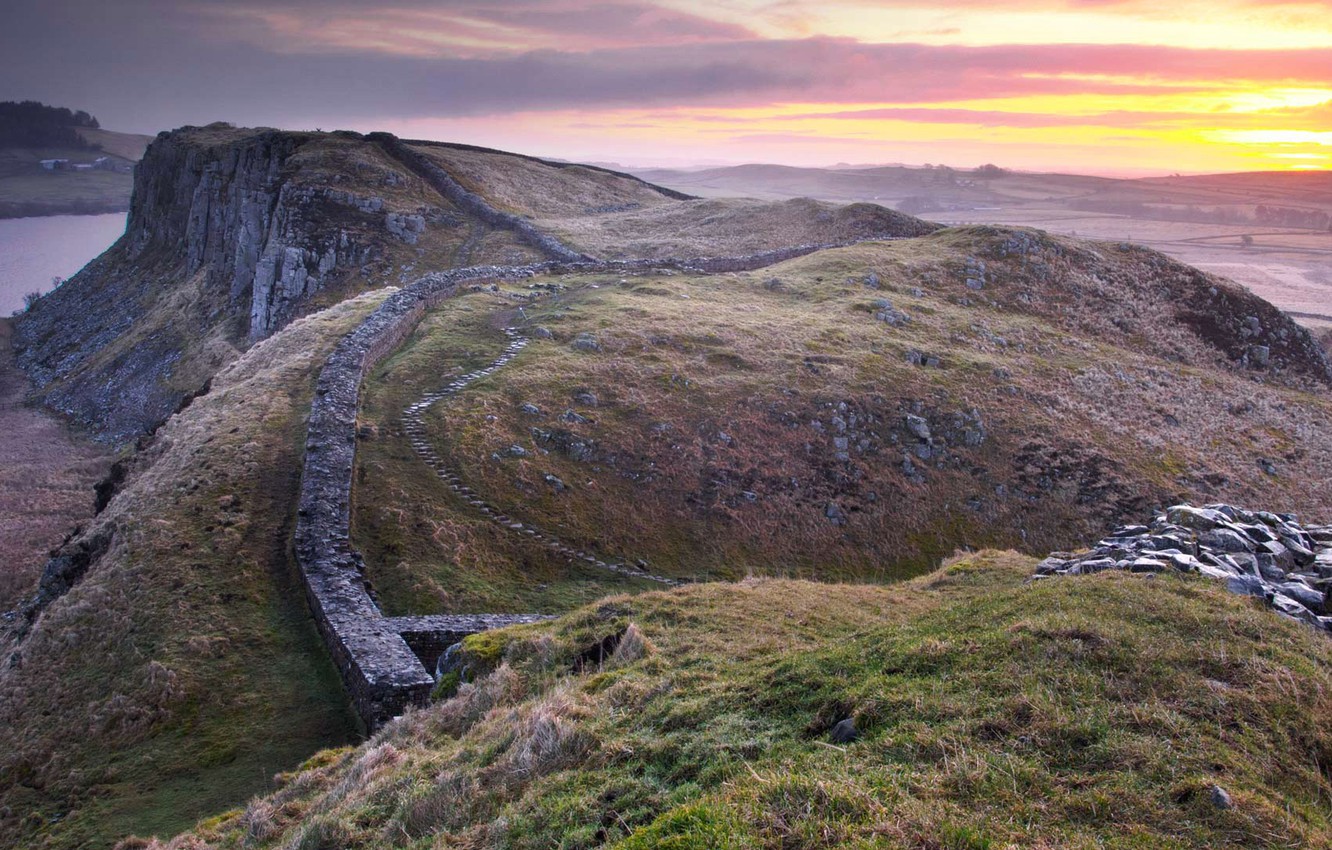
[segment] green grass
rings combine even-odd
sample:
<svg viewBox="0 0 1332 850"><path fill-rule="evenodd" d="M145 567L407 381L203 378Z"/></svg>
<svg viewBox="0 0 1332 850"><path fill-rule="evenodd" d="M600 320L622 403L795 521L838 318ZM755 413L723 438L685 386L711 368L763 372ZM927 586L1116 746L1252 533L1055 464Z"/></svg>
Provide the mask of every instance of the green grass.
<svg viewBox="0 0 1332 850"><path fill-rule="evenodd" d="M72 171L0 177L0 218L47 215L115 212L128 209L133 182L132 174L97 171L77 172Z"/></svg>
<svg viewBox="0 0 1332 850"><path fill-rule="evenodd" d="M333 836L338 847L687 848L1140 848L1321 846L1332 839L1332 786L1322 767L1332 755L1332 737L1321 720L1332 705L1332 649L1323 637L1201 579L1120 575L1025 583L1035 561L1010 554L982 553L893 588L764 580L610 599L553 623L509 632L501 667L453 698L395 724L360 749L288 778L283 790L198 829L182 846L205 848L315 846ZM584 647L632 622L648 646L578 675L568 669ZM863 736L849 746L828 745L828 728L852 716ZM1209 802L1213 784L1226 789L1236 805L1225 811Z"/></svg>

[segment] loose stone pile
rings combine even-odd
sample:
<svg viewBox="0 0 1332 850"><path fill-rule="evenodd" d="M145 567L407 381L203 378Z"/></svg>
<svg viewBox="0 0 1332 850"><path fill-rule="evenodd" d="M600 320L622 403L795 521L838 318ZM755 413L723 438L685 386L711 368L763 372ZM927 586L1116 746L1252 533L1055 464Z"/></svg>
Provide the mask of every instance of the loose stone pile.
<svg viewBox="0 0 1332 850"><path fill-rule="evenodd" d="M1197 573L1225 581L1230 591L1262 598L1280 614L1332 632L1332 608L1327 592L1332 588L1332 526L1301 526L1292 515L1240 509L1229 505L1215 504L1199 507L1176 505L1155 516L1149 525L1131 525L1120 527L1085 554L1054 553L1038 565L1036 578L1089 574L1107 570L1126 570L1139 573L1180 572Z"/></svg>
<svg viewBox="0 0 1332 850"><path fill-rule="evenodd" d="M646 579L668 585L677 585L678 581L620 563L606 561L590 553L567 545L550 533L513 519L484 500L471 488L465 485L457 473L451 470L426 439L426 427L422 418L425 411L437 402L457 394L472 383L493 373L510 362L530 342L517 328L509 327L504 330L510 341L499 357L486 367L457 378L438 391L427 394L406 409L403 418L405 431L414 450L425 463L432 468L453 492L488 519L571 561L580 561L597 568L623 575Z"/></svg>

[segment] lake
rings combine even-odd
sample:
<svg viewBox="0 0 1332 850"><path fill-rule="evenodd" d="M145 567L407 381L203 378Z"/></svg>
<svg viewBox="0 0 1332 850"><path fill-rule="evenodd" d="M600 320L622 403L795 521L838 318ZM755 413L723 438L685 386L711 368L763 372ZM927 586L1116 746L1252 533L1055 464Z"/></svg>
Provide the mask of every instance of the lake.
<svg viewBox="0 0 1332 850"><path fill-rule="evenodd" d="M6 316L23 307L23 294L35 291L46 292L50 290L53 277L68 278L108 248L123 234L126 223L126 213L83 216L66 215L10 219L0 219L0 316Z"/></svg>

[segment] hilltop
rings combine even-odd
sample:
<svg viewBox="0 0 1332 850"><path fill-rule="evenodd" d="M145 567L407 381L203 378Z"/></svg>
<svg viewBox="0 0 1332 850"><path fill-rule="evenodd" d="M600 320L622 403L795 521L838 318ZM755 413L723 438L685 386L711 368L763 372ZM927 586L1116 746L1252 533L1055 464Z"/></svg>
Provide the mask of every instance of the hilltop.
<svg viewBox="0 0 1332 850"><path fill-rule="evenodd" d="M1295 706L1322 706L1327 649L1266 610L1187 578L1103 575L1029 588L1038 555L1087 545L1113 526L1177 501L1227 501L1328 518L1332 368L1309 332L1249 290L1140 247L1003 227L946 228L870 204L700 199L607 169L377 134L301 133L211 125L159 135L140 165L126 238L17 322L15 350L40 399L121 453L89 519L58 547L0 637L0 846L107 847L126 834L167 836L200 823L175 846L525 845L624 846L784 846L886 841L892 846L1086 845L1107 830L1156 845L1325 837L1322 733ZM435 622L459 615L566 615L560 620L459 638ZM423 703L437 663L444 672L435 703L386 724L383 705ZM846 751L824 746L830 726L851 716L866 737ZM1244 730L1175 720L1242 711ZM1240 803L1232 814L1207 807L1213 783ZM831 772L849 791L828 796L816 777ZM938 567L957 550L995 550Z"/></svg>
<svg viewBox="0 0 1332 850"><path fill-rule="evenodd" d="M15 330L21 365L35 379L44 401L109 443L125 444L152 430L250 344L269 336L292 319L367 290L410 281L426 271L608 253L621 226L641 240L693 255L736 253L870 236L915 235L933 228L917 219L862 204L842 211L822 204L744 204L732 209L657 188L631 176L493 151L401 142L391 136L258 130L213 125L161 134L140 163L126 234L106 254L28 311ZM529 205L517 202L517 186L531 186ZM79 308L94 298L101 305L95 312Z"/></svg>
<svg viewBox="0 0 1332 850"><path fill-rule="evenodd" d="M440 382L441 362L460 372L483 365L504 342L494 325L514 321L538 335L514 362L469 389L464 403L440 403L426 414L427 438L463 479L518 521L560 533L562 539L679 577L735 579L751 572L819 578L893 578L924 570L959 546L1020 546L1034 552L1065 547L1160 504L1189 499L1266 500L1318 515L1332 511L1322 487L1332 435L1325 431L1327 364L1305 331L1244 291L1149 252L998 229L967 228L909 240L830 249L753 272L719 276L660 273L536 277L524 292L548 293L515 312L512 290L446 300L367 382L352 529L383 604L399 614L514 603L548 607L561 593L613 592L621 579L589 586L587 576L562 575L561 561L490 528L412 454L400 411ZM1260 367L1245 353L1251 314L1269 340L1289 339L1291 346Z"/></svg>
<svg viewBox="0 0 1332 850"><path fill-rule="evenodd" d="M1325 307L1332 293L1325 270L1332 245L1332 174L1326 171L1264 172L1128 179L1069 174L1012 171L993 167L974 169L892 166L820 169L754 164L692 171L650 169L638 171L642 177L682 191L709 197L741 195L772 200L804 196L840 203L870 201L946 223L993 224L1037 227L1056 233L1144 244L1190 264L1239 281L1316 330L1332 330L1332 315Z"/></svg>

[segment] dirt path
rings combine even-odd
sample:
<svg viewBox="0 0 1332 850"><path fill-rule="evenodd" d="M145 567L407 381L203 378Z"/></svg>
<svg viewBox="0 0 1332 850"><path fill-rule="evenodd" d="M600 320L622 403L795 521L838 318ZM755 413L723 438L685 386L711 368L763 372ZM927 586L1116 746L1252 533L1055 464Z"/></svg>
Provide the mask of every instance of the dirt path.
<svg viewBox="0 0 1332 850"><path fill-rule="evenodd" d="M23 403L29 383L14 364L11 342L12 319L0 319L0 530L0 611L9 610L18 599L33 591L48 553L74 526L92 516L94 505L93 485L106 475L111 459L104 448L72 436L60 422Z"/></svg>

